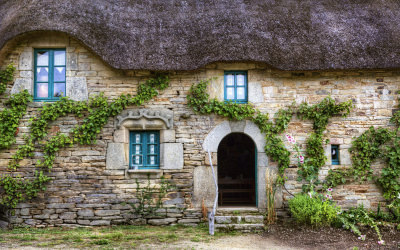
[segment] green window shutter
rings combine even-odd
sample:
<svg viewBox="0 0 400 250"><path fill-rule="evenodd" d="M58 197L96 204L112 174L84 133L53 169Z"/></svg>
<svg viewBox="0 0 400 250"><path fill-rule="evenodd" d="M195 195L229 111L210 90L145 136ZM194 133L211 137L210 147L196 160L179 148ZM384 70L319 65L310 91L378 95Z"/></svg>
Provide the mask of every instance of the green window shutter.
<svg viewBox="0 0 400 250"><path fill-rule="evenodd" d="M248 89L247 72L245 71L225 71L224 76L224 100L227 101L232 101L238 103L247 103L248 101Z"/></svg>
<svg viewBox="0 0 400 250"><path fill-rule="evenodd" d="M130 158L129 169L159 169L160 165L160 150L159 135L159 131L130 131Z"/></svg>
<svg viewBox="0 0 400 250"><path fill-rule="evenodd" d="M58 100L61 96L65 96L66 90L66 53L65 49L34 49L34 101L54 101Z"/></svg>

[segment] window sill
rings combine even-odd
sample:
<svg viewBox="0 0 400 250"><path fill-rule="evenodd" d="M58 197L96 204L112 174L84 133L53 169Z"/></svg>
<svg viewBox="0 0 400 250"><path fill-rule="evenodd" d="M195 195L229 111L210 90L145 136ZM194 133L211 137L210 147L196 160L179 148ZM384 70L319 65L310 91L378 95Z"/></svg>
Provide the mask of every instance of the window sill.
<svg viewBox="0 0 400 250"><path fill-rule="evenodd" d="M162 173L162 170L160 169L128 169L127 172L129 174L158 174Z"/></svg>

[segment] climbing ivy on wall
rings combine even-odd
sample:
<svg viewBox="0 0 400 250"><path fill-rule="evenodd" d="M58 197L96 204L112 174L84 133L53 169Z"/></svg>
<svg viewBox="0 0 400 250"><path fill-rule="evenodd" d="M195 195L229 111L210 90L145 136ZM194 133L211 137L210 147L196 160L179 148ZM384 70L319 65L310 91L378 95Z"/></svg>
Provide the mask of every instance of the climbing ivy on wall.
<svg viewBox="0 0 400 250"><path fill-rule="evenodd" d="M395 129L391 130L387 128L377 128L371 127L353 141L350 149L352 164L351 168L344 168L329 171L327 176L325 185L328 187L333 187L355 181L360 181L373 180L383 189L383 196L390 204L388 206L397 217L400 217L400 130L400 111L396 111L392 118L391 122L395 125ZM385 165L381 172L375 175L371 167L372 163L379 158L384 159Z"/></svg>
<svg viewBox="0 0 400 250"><path fill-rule="evenodd" d="M0 186L3 190L0 199L0 204L4 205L10 208L15 208L18 203L37 196L39 192L45 190L45 184L52 179L47 176L53 165L56 157L56 153L63 148L77 144L92 144L96 142L96 138L110 118L120 113L128 106L139 106L158 95L158 90L163 90L168 86L169 80L167 76L159 75L139 85L136 96L123 94L113 101L109 102L103 94L91 98L88 102L77 102L64 97L58 101L53 103L47 103L40 108L36 117L32 119L30 127L30 134L24 138L25 143L19 146L8 166L9 173L4 175L0 179ZM25 113L27 104L33 98L25 91L12 97L5 103L11 107L11 111L3 110L0 117L0 132L2 132L3 126L10 126L10 129L4 128L5 133L0 133L0 143L5 142L1 144L0 148L9 148L15 141L15 127L19 125L19 120ZM58 133L49 139L47 133L50 122L68 114L73 114L81 118L87 113L87 116L80 125L77 125L69 135ZM38 161L36 165L33 178L23 178L15 175L14 172L19 168L19 161L27 157L32 157L34 152L38 146L42 148L43 152L43 159ZM15 108L18 112L12 111L14 106L20 108ZM8 123L4 119L12 117ZM11 131L14 136L12 140L10 137Z"/></svg>
<svg viewBox="0 0 400 250"><path fill-rule="evenodd" d="M294 112L291 107L286 110L282 109L276 112L275 123L269 120L268 114L263 114L250 104L239 104L232 102L222 102L215 99L210 99L206 91L209 81L203 80L191 87L189 94L187 97L189 106L196 112L202 114L217 114L230 119L231 120L241 120L248 119L254 122L265 135L266 144L265 149L266 154L274 161L278 162L278 170L279 174L276 183L281 186L285 181L284 174L285 169L289 167L290 161L290 153L286 148L282 140L279 136L288 126Z"/></svg>
<svg viewBox="0 0 400 250"><path fill-rule="evenodd" d="M313 121L313 131L306 142L306 159L304 163L299 165L298 176L299 182L303 179L312 185L318 185L319 181L318 176L320 168L325 165L327 159L326 158L323 146L324 141L323 134L331 117L340 115L345 117L350 113L352 105L352 100L337 104L334 99L327 97L317 104L311 106L306 103L302 103L298 109L297 113L300 119L307 119ZM309 185L303 185L303 190L307 190Z"/></svg>
<svg viewBox="0 0 400 250"><path fill-rule="evenodd" d="M5 92L7 84L11 83L13 79L13 74L15 70L15 67L12 65L8 65L6 69L1 71L0 72L0 95L1 95Z"/></svg>

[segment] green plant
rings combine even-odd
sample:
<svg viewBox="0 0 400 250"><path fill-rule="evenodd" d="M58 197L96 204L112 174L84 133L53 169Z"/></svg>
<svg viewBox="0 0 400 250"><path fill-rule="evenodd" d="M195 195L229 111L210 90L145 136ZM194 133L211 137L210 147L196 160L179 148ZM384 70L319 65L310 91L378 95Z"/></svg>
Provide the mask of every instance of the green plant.
<svg viewBox="0 0 400 250"><path fill-rule="evenodd" d="M15 67L11 64L7 66L5 70L0 70L0 95L4 93L6 89L7 84L11 83L13 80L13 76L15 69Z"/></svg>
<svg viewBox="0 0 400 250"><path fill-rule="evenodd" d="M168 85L169 81L168 76L158 75L148 80L144 83L139 85L136 96L126 95L122 95L110 102L107 99L103 94L93 97L87 102L77 102L64 97L56 102L45 104L39 111L39 115L32 119L30 127L31 133L24 138L25 144L19 146L8 166L9 172L0 178L0 186L4 190L1 194L0 200L0 204L13 209L20 202L36 197L39 192L45 190L45 184L51 180L46 174L51 170L57 154L62 148L76 144L91 144L95 143L97 135L100 133L104 125L108 122L109 118L118 114L123 111L126 107L134 105L141 105L158 95L158 90L164 90ZM15 129L18 125L20 119L25 114L27 103L33 99L26 90L11 97L5 104L10 106L12 111L3 110L0 114L0 148L9 148L15 141ZM79 117L89 114L80 124L75 127L69 135L59 133L49 139L47 132L49 125L48 123L68 114L74 114ZM25 179L13 174L19 166L19 161L27 157L31 157L38 146L43 150L43 158L37 162L34 178Z"/></svg>
<svg viewBox="0 0 400 250"><path fill-rule="evenodd" d="M336 101L330 97L327 97L317 104L311 106L306 103L302 103L299 107L297 113L300 119L307 119L313 121L313 131L307 140L306 157L304 164L300 164L298 172L298 181L305 180L312 185L318 185L319 183L318 176L320 168L325 165L326 159L325 153L323 147L324 140L323 133L326 129L330 118L338 115L345 117L350 113L352 106L352 100L336 104ZM308 185L303 185L303 190L305 191L310 189Z"/></svg>
<svg viewBox="0 0 400 250"><path fill-rule="evenodd" d="M150 176L148 175L147 183L146 186L142 187L136 178L136 192L135 197L136 195L137 202L133 203L129 203L134 210L134 214L142 217L143 218L151 216L159 216L156 210L163 208L163 200L168 192L174 187L171 183L162 176L161 181L160 188L155 188L151 186L150 180Z"/></svg>
<svg viewBox="0 0 400 250"><path fill-rule="evenodd" d="M343 227L350 230L357 235L365 239L365 235L361 235L361 233L357 225L369 226L370 227L374 229L379 239L380 244L383 242L381 233L376 222L373 217L369 215L368 211L366 211L364 207L362 205L355 208L350 208L350 209L346 211L342 211L338 216L338 220L343 224Z"/></svg>
<svg viewBox="0 0 400 250"><path fill-rule="evenodd" d="M329 226L336 221L337 214L340 209L333 204L329 199L325 199L322 195L311 192L307 193L309 194L298 194L293 197L289 202L289 209L291 213L298 223L311 225L317 227L325 226Z"/></svg>

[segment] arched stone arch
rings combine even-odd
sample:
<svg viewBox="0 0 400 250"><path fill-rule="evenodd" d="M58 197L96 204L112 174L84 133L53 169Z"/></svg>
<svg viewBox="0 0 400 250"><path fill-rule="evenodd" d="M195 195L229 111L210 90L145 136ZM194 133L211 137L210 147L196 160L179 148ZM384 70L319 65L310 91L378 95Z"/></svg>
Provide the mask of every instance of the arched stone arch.
<svg viewBox="0 0 400 250"><path fill-rule="evenodd" d="M268 166L268 158L265 153L265 136L253 122L249 121L224 121L211 130L205 138L202 146L204 151L208 153L209 152L215 157L217 157L218 147L223 138L232 133L243 133L247 135L252 139L256 146L257 154L256 168L257 172L257 188L258 208L265 208L266 195L265 190L265 173ZM195 170L195 183L194 192L195 200L197 201L202 197L207 197L207 204L211 204L212 200L211 197L214 197L215 193L215 189L213 188L212 173L208 167L197 167ZM217 160L213 158L212 162L217 162ZM205 192L205 185L209 188Z"/></svg>

